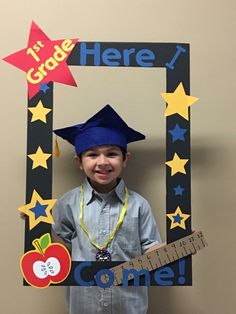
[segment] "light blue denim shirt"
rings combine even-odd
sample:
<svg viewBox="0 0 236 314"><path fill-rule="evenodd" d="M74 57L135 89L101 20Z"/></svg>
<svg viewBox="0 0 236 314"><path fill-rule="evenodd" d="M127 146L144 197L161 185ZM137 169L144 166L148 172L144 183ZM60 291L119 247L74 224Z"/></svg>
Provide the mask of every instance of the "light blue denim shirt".
<svg viewBox="0 0 236 314"><path fill-rule="evenodd" d="M124 220L114 238L107 248L111 255L113 261L125 261L141 255L150 247L155 244L160 243L160 236L149 204L141 195L129 189L129 196L127 210ZM146 313L148 304L147 291L147 287L113 287L106 289L100 289L97 287L81 287L68 287L67 296L68 309L70 314L91 314L96 313L123 314L142 314ZM107 194L98 194L91 186L86 178L84 182L84 222L89 233L92 239L101 246L105 243L117 224L121 211L124 205L125 193L125 184L122 178L114 190ZM53 229L66 243L71 250L72 260L81 261L95 261L95 257L98 250L90 242L87 236L81 227L79 218L80 214L80 190L78 186L64 195L58 202L54 217L55 224L53 225Z"/></svg>

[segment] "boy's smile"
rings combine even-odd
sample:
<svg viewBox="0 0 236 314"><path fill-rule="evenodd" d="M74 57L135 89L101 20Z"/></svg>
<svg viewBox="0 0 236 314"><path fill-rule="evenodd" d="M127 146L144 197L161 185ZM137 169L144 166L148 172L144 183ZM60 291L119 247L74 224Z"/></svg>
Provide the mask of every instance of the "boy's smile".
<svg viewBox="0 0 236 314"><path fill-rule="evenodd" d="M90 149L82 153L80 162L80 169L84 171L86 175L90 180L91 184L96 191L105 193L111 191L115 187L117 183L117 179L120 175L122 171L126 166L129 153L126 152L125 159L121 150L118 146L109 145L99 146Z"/></svg>

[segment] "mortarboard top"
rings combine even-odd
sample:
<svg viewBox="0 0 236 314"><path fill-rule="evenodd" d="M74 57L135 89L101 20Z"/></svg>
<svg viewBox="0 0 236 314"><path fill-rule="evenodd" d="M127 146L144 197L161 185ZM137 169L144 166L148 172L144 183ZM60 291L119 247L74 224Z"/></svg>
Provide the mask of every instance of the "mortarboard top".
<svg viewBox="0 0 236 314"><path fill-rule="evenodd" d="M107 105L98 112L88 120L84 123L60 129L54 130L54 133L59 136L66 140L70 143L75 146L76 153L78 155L90 148L103 145L116 145L121 147L127 150L127 145L128 143L145 139L145 135L136 131L128 126L123 120L110 105Z"/></svg>

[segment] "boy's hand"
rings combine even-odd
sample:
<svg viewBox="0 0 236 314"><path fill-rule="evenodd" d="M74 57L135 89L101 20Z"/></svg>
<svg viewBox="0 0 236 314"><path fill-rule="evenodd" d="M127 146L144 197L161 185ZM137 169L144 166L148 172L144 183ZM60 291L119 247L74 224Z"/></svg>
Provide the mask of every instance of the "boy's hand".
<svg viewBox="0 0 236 314"><path fill-rule="evenodd" d="M164 243L160 243L152 245L151 247L147 249L144 253L145 254L149 253L166 245L166 242L162 242Z"/></svg>

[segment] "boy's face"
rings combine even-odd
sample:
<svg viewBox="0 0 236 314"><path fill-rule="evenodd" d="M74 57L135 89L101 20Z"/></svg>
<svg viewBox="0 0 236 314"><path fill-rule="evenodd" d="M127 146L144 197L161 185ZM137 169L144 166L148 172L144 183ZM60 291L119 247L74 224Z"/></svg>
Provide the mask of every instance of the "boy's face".
<svg viewBox="0 0 236 314"><path fill-rule="evenodd" d="M105 145L92 148L82 153L81 160L78 159L79 163L80 169L84 171L86 175L90 180L91 185L99 192L104 193L108 192L114 188L117 183L117 179L120 175L122 171L126 166L129 153L126 153L125 159L120 148L116 146Z"/></svg>

